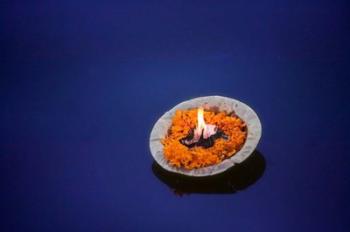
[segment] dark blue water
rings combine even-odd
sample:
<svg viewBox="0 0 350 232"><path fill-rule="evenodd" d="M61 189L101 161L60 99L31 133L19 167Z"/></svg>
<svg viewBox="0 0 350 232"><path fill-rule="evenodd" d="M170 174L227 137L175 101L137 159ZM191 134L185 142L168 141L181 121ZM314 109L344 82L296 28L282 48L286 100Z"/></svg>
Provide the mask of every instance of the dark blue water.
<svg viewBox="0 0 350 232"><path fill-rule="evenodd" d="M0 232L36 231L250 231L348 231L350 227L350 158L349 149L350 47L349 4L343 1L175 1L4 1L0 5ZM236 98L246 103L256 110L262 122L263 135L257 151L247 163L220 177L203 180L183 180L165 173L154 164L148 148L149 133L156 120L167 110L183 100L214 94Z"/></svg>

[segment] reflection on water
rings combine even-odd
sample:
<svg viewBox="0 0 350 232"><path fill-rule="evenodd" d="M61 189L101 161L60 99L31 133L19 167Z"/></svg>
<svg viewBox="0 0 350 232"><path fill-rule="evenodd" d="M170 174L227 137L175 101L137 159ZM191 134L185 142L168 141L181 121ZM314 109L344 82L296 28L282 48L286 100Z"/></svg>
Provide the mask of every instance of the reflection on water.
<svg viewBox="0 0 350 232"><path fill-rule="evenodd" d="M259 151L255 150L251 156L241 164L237 164L225 172L214 176L206 177L191 177L169 172L165 170L154 161L152 165L152 170L155 176L172 189L178 195L194 193L202 193L213 194L211 193L230 194L243 190L255 183L264 173L266 165L264 157Z"/></svg>

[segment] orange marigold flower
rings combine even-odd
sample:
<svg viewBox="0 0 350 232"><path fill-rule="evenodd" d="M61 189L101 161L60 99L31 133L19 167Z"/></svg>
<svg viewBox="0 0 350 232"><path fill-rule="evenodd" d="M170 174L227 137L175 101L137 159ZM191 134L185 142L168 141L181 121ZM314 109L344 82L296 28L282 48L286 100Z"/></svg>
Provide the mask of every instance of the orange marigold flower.
<svg viewBox="0 0 350 232"><path fill-rule="evenodd" d="M166 137L162 141L164 148L164 154L170 165L177 167L182 167L190 170L220 163L225 159L231 157L241 149L247 137L247 129L245 123L239 117L230 115L224 112L204 111L204 118L206 123L215 125L227 135L228 139L226 140L222 138L217 139L212 147L206 148L197 146L189 148L182 144L181 144L179 140L187 136L191 128L195 128L197 121L197 109L191 109L189 110L177 110L172 120L172 124Z"/></svg>

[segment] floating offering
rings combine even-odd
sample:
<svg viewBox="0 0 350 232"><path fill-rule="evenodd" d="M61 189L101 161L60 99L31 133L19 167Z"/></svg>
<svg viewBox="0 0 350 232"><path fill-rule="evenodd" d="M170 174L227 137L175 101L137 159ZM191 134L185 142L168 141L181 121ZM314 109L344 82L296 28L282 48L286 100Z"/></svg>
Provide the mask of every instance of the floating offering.
<svg viewBox="0 0 350 232"><path fill-rule="evenodd" d="M179 104L162 116L153 127L150 138L150 148L153 156L157 163L165 169L169 171L191 176L206 176L220 173L231 167L236 163L240 163L248 157L254 150L258 143L261 136L261 126L259 118L253 110L243 103L230 98L217 96L211 96L196 98Z"/></svg>

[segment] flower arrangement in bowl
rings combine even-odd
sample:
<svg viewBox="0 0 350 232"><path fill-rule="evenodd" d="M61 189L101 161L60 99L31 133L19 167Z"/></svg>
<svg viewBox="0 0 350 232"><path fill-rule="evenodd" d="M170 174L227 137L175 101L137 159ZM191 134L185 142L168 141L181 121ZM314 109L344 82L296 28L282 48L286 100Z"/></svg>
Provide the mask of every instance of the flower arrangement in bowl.
<svg viewBox="0 0 350 232"><path fill-rule="evenodd" d="M158 119L152 130L150 137L150 148L152 155L157 163L162 167L168 171L190 176L208 176L217 174L223 172L236 164L244 161L255 149L260 139L262 130L260 121L256 113L247 105L237 100L231 98L219 96L206 96L192 99L181 103L177 105Z"/></svg>

